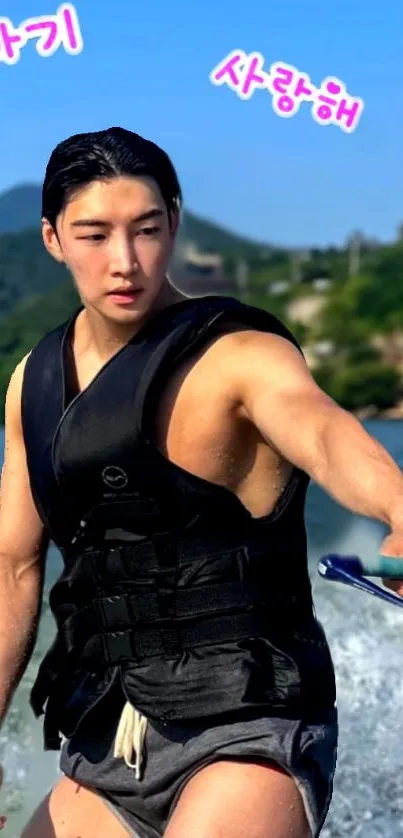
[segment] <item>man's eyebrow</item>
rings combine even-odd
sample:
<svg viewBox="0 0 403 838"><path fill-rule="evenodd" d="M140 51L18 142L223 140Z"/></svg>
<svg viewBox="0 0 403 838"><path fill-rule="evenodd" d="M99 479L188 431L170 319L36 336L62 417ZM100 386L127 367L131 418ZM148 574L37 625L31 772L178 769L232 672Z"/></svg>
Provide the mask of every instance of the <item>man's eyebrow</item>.
<svg viewBox="0 0 403 838"><path fill-rule="evenodd" d="M105 227L109 226L109 222L99 218L84 218L72 221L70 227L82 227L86 226L93 227ZM153 208L133 218L133 221L136 223L163 216L163 211L157 208Z"/></svg>

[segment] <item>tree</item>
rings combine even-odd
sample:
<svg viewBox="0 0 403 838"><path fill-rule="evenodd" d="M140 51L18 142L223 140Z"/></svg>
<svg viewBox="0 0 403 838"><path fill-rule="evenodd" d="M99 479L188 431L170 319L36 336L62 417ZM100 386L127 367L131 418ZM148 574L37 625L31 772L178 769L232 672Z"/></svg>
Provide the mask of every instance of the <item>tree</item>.
<svg viewBox="0 0 403 838"><path fill-rule="evenodd" d="M355 410L372 405L381 410L393 406L399 398L401 386L400 376L395 368L385 365L378 361L368 360L351 366L346 365L337 368L328 364L314 370L314 377L320 387L340 405L348 410Z"/></svg>

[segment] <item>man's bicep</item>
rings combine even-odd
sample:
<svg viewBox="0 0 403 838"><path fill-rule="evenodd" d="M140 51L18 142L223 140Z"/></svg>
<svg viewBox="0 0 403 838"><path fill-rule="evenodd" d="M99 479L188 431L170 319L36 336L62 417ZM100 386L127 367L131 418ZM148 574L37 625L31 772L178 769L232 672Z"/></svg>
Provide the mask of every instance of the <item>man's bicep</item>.
<svg viewBox="0 0 403 838"><path fill-rule="evenodd" d="M1 561L9 561L13 563L17 573L20 564L22 569L28 565L42 562L48 543L43 524L40 518L33 499L31 490L21 423L21 394L23 370L23 362L14 372L9 385L6 402L5 440L4 463L1 476L0 493L0 551Z"/></svg>
<svg viewBox="0 0 403 838"><path fill-rule="evenodd" d="M313 471L325 454L323 447L323 430L329 419L336 419L336 414L342 410L331 398L318 387L300 351L289 341L276 335L260 334L245 343L239 382L242 391L242 404L247 415L266 441L288 461L309 473Z"/></svg>

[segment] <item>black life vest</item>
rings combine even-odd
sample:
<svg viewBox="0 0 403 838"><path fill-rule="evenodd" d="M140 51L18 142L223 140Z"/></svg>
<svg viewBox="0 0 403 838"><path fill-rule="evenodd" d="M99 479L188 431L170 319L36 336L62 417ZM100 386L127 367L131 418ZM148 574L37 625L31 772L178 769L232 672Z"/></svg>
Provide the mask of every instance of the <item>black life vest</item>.
<svg viewBox="0 0 403 838"><path fill-rule="evenodd" d="M76 315L46 336L36 345L26 364L22 397L23 428L33 497L42 520L64 559L64 570L50 593L50 605L58 627L55 641L42 662L30 698L36 716L45 712L44 729L45 748L60 747L59 731L67 738L118 678L126 698L147 718L190 725L207 718L226 719L261 712L305 718L335 706L334 670L324 632L314 613L308 572L304 506L309 477L297 468L271 515L255 519L231 490L193 475L165 458L154 442L152 428L160 388L180 363L203 348L213 338L237 325L283 335L298 346L294 338L275 316L227 297L214 296L182 301L155 315L102 369L89 386L69 401L69 338Z"/></svg>

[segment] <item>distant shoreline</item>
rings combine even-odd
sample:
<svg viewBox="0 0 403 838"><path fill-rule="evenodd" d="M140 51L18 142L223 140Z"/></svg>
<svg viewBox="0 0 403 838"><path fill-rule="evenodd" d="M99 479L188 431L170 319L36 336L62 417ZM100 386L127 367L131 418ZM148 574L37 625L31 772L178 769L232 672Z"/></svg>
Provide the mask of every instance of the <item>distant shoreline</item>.
<svg viewBox="0 0 403 838"><path fill-rule="evenodd" d="M373 405L355 411L351 411L353 415L361 421L369 420L396 421L403 421L403 404L402 402L388 409L382 410Z"/></svg>

